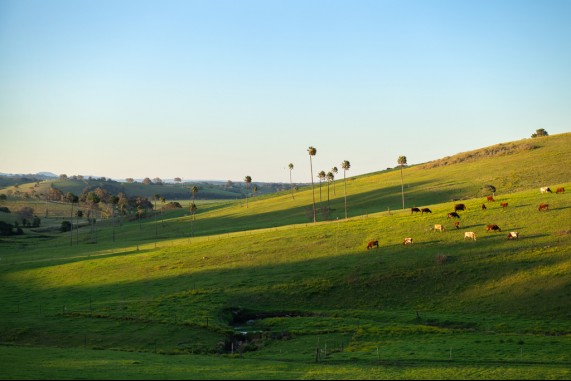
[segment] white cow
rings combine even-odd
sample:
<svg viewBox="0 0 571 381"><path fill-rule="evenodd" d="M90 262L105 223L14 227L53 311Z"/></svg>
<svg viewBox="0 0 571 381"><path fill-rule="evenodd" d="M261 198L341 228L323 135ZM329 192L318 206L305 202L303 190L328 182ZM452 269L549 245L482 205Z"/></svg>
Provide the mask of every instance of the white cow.
<svg viewBox="0 0 571 381"><path fill-rule="evenodd" d="M464 240L469 239L476 240L476 233L474 232L465 232L464 235Z"/></svg>
<svg viewBox="0 0 571 381"><path fill-rule="evenodd" d="M409 237L405 238L403 242L403 246L405 246L409 244L412 245L413 243L413 238Z"/></svg>
<svg viewBox="0 0 571 381"><path fill-rule="evenodd" d="M518 239L519 237L519 232L510 232L507 237L508 240L513 239Z"/></svg>
<svg viewBox="0 0 571 381"><path fill-rule="evenodd" d="M435 224L434 226L434 230L437 230L442 232L443 230L444 232L444 228L443 225L439 224Z"/></svg>
<svg viewBox="0 0 571 381"><path fill-rule="evenodd" d="M541 186L540 191L542 194L545 193L552 193L551 189L548 187L542 187Z"/></svg>

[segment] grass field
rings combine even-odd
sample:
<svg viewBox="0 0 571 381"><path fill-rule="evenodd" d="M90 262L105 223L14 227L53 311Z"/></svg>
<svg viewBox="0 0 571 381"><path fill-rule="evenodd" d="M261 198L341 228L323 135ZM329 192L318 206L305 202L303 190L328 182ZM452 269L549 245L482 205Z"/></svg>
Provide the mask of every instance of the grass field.
<svg viewBox="0 0 571 381"><path fill-rule="evenodd" d="M344 218L344 181L314 191L321 211L317 223L312 222L311 188L302 188L293 196L288 192L242 200L201 203L195 220L183 208L139 221L103 219L95 223L96 230L86 226L71 233L26 230L24 235L0 238L0 377L7 379L222 379L569 379L571 375L571 194L540 194L539 186L571 188L571 167L565 164L571 147L571 134L508 143L404 169L406 209L402 210L400 169L347 178L348 219ZM447 215L459 201L466 204L457 229ZM485 201L487 183L496 187L495 202ZM432 214L411 214L410 206L430 207ZM63 217L42 220L42 227L57 226ZM487 232L486 224L498 224L503 232ZM369 240L379 240L380 248L365 249ZM466 231L476 232L477 241L463 239ZM539 213L537 205L548 202L551 210ZM519 231L519 240L507 240L509 231ZM413 246L402 246L405 236L414 238ZM434 231L433 224L444 224L444 232ZM12 210L22 201L7 200Z"/></svg>

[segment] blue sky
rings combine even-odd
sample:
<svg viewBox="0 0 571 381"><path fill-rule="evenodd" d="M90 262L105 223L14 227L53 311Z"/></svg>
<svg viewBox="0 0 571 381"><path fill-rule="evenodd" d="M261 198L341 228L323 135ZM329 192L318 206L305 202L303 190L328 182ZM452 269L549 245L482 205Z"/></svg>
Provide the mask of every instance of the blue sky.
<svg viewBox="0 0 571 381"><path fill-rule="evenodd" d="M540 127L553 134L571 131L571 0L396 1L244 0L172 1L0 0L0 172L33 173L40 171L112 177L116 179L148 177L242 181L247 174L257 181L289 182L288 163L294 163L293 182L310 182L308 146L318 149L313 161L314 173L351 161L350 175L358 175L396 166L398 156L405 155L411 165L498 143L527 138Z"/></svg>

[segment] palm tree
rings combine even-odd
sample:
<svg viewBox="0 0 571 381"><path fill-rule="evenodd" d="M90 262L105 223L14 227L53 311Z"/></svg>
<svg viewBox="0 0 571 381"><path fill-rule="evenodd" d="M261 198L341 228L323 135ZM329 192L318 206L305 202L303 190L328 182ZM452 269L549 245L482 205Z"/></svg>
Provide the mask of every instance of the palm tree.
<svg viewBox="0 0 571 381"><path fill-rule="evenodd" d="M193 220L195 220L195 213L197 209L196 205L195 204L195 197L197 193L199 190L197 186L193 186L191 189L192 195L193 196L191 205L190 210L193 217Z"/></svg>
<svg viewBox="0 0 571 381"><path fill-rule="evenodd" d="M399 156L397 162L400 166L401 170L401 189L402 201L402 205L403 211L405 207L404 204L404 192L403 173L403 166L407 164L407 160L406 156Z"/></svg>
<svg viewBox="0 0 571 381"><path fill-rule="evenodd" d="M338 168L335 166L334 166L331 171L333 175L339 174L338 173ZM336 194L336 189L335 182L333 182L334 190L334 197Z"/></svg>
<svg viewBox="0 0 571 381"><path fill-rule="evenodd" d="M320 181L319 185L320 195L320 207L322 203L322 196L321 187L322 181L326 179L326 174L323 170L318 173L318 177Z"/></svg>
<svg viewBox="0 0 571 381"><path fill-rule="evenodd" d="M246 184L246 186L248 189L252 181L252 178L249 176L245 176L244 181ZM247 208L248 206L248 194L246 194Z"/></svg>
<svg viewBox="0 0 571 381"><path fill-rule="evenodd" d="M328 172L326 176L327 182L327 186L328 204L328 210L330 207L330 191L329 193L330 187L330 183L334 181L334 175L332 172Z"/></svg>
<svg viewBox="0 0 571 381"><path fill-rule="evenodd" d="M294 165L291 163L289 163L288 168L289 166L290 174L290 183L292 199L294 199L293 187L292 178L292 170L294 169Z"/></svg>
<svg viewBox="0 0 571 381"><path fill-rule="evenodd" d="M345 219L347 219L347 203L346 180L346 171L350 169L350 162L346 160L342 162L342 167L344 171L344 177L345 201Z"/></svg>
<svg viewBox="0 0 571 381"><path fill-rule="evenodd" d="M316 148L310 146L307 151L308 151L310 160L310 171L311 171L310 175L312 187L313 210L313 218L314 224L316 221L316 210L315 205L314 184L313 178L312 163L312 156L316 156Z"/></svg>

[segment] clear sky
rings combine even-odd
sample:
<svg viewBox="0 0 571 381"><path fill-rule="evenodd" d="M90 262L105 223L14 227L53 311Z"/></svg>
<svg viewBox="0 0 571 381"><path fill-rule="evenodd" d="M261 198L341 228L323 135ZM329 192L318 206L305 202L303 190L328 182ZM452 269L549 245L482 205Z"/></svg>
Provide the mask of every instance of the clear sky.
<svg viewBox="0 0 571 381"><path fill-rule="evenodd" d="M106 176L117 179L150 177L242 181L248 174L254 183L264 181L289 182L288 163L294 163L293 182L310 182L308 146L318 149L313 161L314 173L330 170L348 159L352 176L396 166L398 157L404 155L411 165L498 143L527 138L541 127L551 135L571 131L571 0L460 0L448 1L426 0L259 0L135 0L0 0L0 173L33 173L46 170L57 174Z"/></svg>

